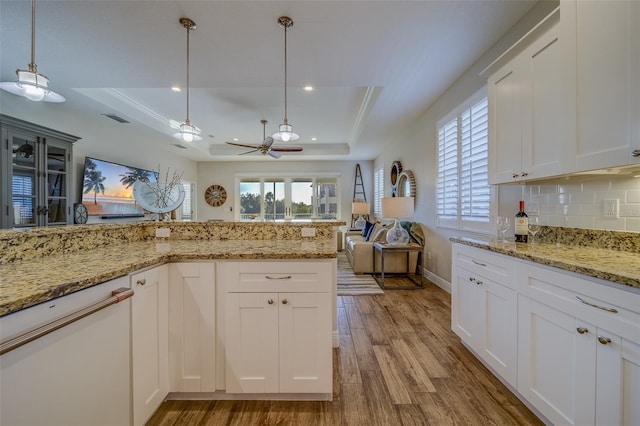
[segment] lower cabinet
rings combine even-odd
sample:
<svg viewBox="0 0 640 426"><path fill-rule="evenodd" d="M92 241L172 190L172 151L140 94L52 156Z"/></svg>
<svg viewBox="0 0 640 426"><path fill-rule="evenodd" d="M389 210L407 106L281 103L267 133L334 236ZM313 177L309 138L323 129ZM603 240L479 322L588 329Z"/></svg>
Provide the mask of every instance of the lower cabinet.
<svg viewBox="0 0 640 426"><path fill-rule="evenodd" d="M176 392L212 392L216 391L215 380L216 354L215 287L215 264L211 262L181 262L169 264L169 355L170 389Z"/></svg>
<svg viewBox="0 0 640 426"><path fill-rule="evenodd" d="M163 265L130 275L131 286L135 293L131 303L132 321L133 421L134 426L144 425L163 401L169 391L168 336L168 265Z"/></svg>
<svg viewBox="0 0 640 426"><path fill-rule="evenodd" d="M332 343L331 286L333 282L331 262L313 262L226 262L220 265L226 290L225 299L225 325L226 393L297 393L332 394Z"/></svg>
<svg viewBox="0 0 640 426"><path fill-rule="evenodd" d="M516 386L517 366L517 293L511 286L512 272L501 264L501 257L493 254L477 252L466 247L455 247L454 252L454 270L452 286L452 330L498 374L514 387Z"/></svg>

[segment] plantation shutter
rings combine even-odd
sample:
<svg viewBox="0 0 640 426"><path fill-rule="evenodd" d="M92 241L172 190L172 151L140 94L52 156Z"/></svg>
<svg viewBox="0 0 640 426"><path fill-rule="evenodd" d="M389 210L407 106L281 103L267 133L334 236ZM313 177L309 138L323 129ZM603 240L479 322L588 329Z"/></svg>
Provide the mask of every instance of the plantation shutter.
<svg viewBox="0 0 640 426"><path fill-rule="evenodd" d="M385 168L381 167L374 171L374 204L373 202L374 211L373 209L375 215L382 215L381 206L381 201L384 195L384 169Z"/></svg>
<svg viewBox="0 0 640 426"><path fill-rule="evenodd" d="M489 221L490 195L490 188L488 180L488 102L486 98L462 112L461 117L460 202L460 212L462 220Z"/></svg>
<svg viewBox="0 0 640 426"><path fill-rule="evenodd" d="M438 215L442 218L447 219L453 219L457 217L458 205L458 134L457 117L449 121L439 128L438 133L439 156L438 167L438 177L437 200Z"/></svg>

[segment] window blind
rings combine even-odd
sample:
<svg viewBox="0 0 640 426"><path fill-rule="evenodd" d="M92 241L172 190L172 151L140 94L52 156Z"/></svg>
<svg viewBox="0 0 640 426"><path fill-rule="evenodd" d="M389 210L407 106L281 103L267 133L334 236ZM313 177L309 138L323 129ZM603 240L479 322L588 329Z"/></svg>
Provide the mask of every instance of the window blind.
<svg viewBox="0 0 640 426"><path fill-rule="evenodd" d="M381 205L381 201L384 195L384 167L380 167L374 171L374 194L373 211L375 215L382 215Z"/></svg>

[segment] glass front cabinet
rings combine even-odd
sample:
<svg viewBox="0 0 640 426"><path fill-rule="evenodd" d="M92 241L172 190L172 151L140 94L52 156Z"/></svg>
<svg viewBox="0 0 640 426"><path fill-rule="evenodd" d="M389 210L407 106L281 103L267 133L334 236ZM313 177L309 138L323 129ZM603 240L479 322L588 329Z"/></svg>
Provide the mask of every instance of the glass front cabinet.
<svg viewBox="0 0 640 426"><path fill-rule="evenodd" d="M0 115L0 123L2 138L0 189L2 190L0 200L2 207L0 222L2 228L21 228L54 225L73 224L72 165L72 148L78 137L4 115Z"/></svg>

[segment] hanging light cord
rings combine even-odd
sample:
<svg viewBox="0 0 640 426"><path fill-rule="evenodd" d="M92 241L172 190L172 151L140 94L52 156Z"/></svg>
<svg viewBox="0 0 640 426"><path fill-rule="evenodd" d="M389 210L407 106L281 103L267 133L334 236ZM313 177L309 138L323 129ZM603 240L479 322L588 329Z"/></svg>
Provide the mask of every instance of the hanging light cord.
<svg viewBox="0 0 640 426"><path fill-rule="evenodd" d="M287 113L287 24L284 24L284 30L285 34L284 35L284 96L285 94L284 102L285 112L284 121L285 126L288 124Z"/></svg>
<svg viewBox="0 0 640 426"><path fill-rule="evenodd" d="M31 61L28 66L30 72L37 73L37 66L35 63L35 0L32 0L31 3L31 57Z"/></svg>
<svg viewBox="0 0 640 426"><path fill-rule="evenodd" d="M186 69L187 73L186 80L186 110L187 114L186 115L186 124L190 124L189 115L189 92L190 82L189 77L190 73L190 69L189 65L190 61L190 36L191 24L186 25L187 31L187 40Z"/></svg>

